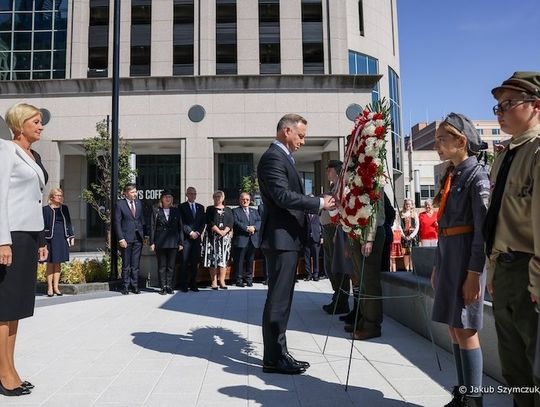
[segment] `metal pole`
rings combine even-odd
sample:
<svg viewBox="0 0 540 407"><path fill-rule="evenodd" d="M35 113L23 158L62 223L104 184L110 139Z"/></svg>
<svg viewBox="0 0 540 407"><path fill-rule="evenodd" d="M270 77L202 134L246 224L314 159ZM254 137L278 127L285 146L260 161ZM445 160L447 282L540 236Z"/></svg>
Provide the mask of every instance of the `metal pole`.
<svg viewBox="0 0 540 407"><path fill-rule="evenodd" d="M114 5L113 61L112 96L112 123L111 146L111 193L110 197L111 205L110 211L111 221L111 239L110 243L111 253L111 279L116 279L118 275L117 265L118 257L118 243L114 228L112 226L114 222L118 197L118 172L119 150L119 77L120 31L120 12L121 0L115 0Z"/></svg>
<svg viewBox="0 0 540 407"><path fill-rule="evenodd" d="M414 171L414 188L415 192L414 199L416 209L421 207L421 197L420 176L420 172L417 168Z"/></svg>

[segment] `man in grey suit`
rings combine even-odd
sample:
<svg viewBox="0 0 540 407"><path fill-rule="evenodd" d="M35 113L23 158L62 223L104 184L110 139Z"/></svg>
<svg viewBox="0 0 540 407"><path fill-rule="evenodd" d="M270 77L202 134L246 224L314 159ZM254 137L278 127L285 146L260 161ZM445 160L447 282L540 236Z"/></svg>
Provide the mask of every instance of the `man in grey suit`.
<svg viewBox="0 0 540 407"><path fill-rule="evenodd" d="M264 344L263 371L269 373L294 374L302 373L309 367L309 363L295 360L288 351L285 335L293 296L298 254L306 237L306 211L316 211L323 208L327 209L334 206L334 199L328 195L323 198L305 196L303 182L295 167L292 153L298 150L305 142L307 121L301 116L294 114L287 114L278 121L276 139L260 159L257 172L262 199L265 207L261 229L261 246L267 262L268 284L268 292L263 317L263 338Z"/></svg>
<svg viewBox="0 0 540 407"><path fill-rule="evenodd" d="M259 247L259 231L261 224L261 219L257 209L250 207L251 198L249 193L245 192L240 194L239 202L240 206L233 209L234 222L233 245L234 268L236 281L236 286L242 287L246 286L251 287L253 284L253 267L255 254L255 250Z"/></svg>

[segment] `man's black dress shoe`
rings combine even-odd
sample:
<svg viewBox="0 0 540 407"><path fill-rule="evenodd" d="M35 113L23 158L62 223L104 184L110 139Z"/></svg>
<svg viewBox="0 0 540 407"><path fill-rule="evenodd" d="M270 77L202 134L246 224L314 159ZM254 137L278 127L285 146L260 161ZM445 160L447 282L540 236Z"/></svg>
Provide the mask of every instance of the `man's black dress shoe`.
<svg viewBox="0 0 540 407"><path fill-rule="evenodd" d="M253 287L253 283L251 282L249 282L245 284L247 285L245 286L249 287Z"/></svg>
<svg viewBox="0 0 540 407"><path fill-rule="evenodd" d="M127 289L122 289L121 292L122 295L128 295L129 293Z"/></svg>
<svg viewBox="0 0 540 407"><path fill-rule="evenodd" d="M190 290L193 292L199 292L199 291L198 287L194 286L190 287Z"/></svg>
<svg viewBox="0 0 540 407"><path fill-rule="evenodd" d="M135 294L139 294L141 293L140 289L136 288L131 291Z"/></svg>
<svg viewBox="0 0 540 407"><path fill-rule="evenodd" d="M11 390L6 389L2 384L0 381L0 394L4 395L5 396L17 396L26 395L31 393L31 390L28 388L20 386Z"/></svg>
<svg viewBox="0 0 540 407"><path fill-rule="evenodd" d="M312 280L316 282L319 281L319 277L318 276L314 276Z"/></svg>
<svg viewBox="0 0 540 407"><path fill-rule="evenodd" d="M189 291L188 287L186 286L181 286L180 289L180 291L185 293Z"/></svg>
<svg viewBox="0 0 540 407"><path fill-rule="evenodd" d="M245 284L244 283L240 281L241 282L236 282L235 286L236 285L238 287L245 287Z"/></svg>
<svg viewBox="0 0 540 407"><path fill-rule="evenodd" d="M274 363L263 363L263 372L266 373L293 374L300 374L305 372L306 368L299 365L293 362L287 356L282 356Z"/></svg>
<svg viewBox="0 0 540 407"><path fill-rule="evenodd" d="M309 362L296 360L290 353L286 353L285 355L289 360L295 364L296 364L305 369L309 368L310 366Z"/></svg>
<svg viewBox="0 0 540 407"><path fill-rule="evenodd" d="M165 288L161 288L161 290L159 292L160 295L165 295L167 291L166 290Z"/></svg>

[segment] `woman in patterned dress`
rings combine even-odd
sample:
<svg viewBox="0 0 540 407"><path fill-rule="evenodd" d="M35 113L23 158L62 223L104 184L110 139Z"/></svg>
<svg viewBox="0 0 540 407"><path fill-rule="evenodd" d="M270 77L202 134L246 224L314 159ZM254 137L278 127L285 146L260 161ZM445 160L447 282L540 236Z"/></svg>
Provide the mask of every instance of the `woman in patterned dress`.
<svg viewBox="0 0 540 407"><path fill-rule="evenodd" d="M202 247L203 266L210 268L211 288L215 290L219 288L223 289L227 289L225 282L226 268L230 257L232 236L231 232L234 224L234 219L232 210L223 204L225 196L223 191L218 190L213 193L214 206L208 206L206 212L206 221L207 225Z"/></svg>

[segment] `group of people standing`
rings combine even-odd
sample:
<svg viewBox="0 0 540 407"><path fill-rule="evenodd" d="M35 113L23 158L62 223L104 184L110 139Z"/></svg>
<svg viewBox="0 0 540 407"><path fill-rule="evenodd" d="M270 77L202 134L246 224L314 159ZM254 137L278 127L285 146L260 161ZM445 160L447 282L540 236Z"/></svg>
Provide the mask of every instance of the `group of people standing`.
<svg viewBox="0 0 540 407"><path fill-rule="evenodd" d="M213 195L214 204L206 208L196 201L197 191L193 186L186 189L186 201L177 206L173 204L174 198L171 190L162 190L159 202L152 210L148 232L150 249L156 253L160 289L159 294L172 294L176 285L174 279L178 254L180 253L181 270L178 285L181 292L198 292L197 275L199 264L210 270L211 290L226 289L226 273L232 254L234 259L235 282L237 286L253 286L253 268L255 251L259 246L260 215L257 209L250 207L251 197L248 193L241 193L239 200L239 206L233 209L224 205L225 195L223 191L215 191ZM136 294L140 293L138 280L140 257L146 229L141 203L137 198L137 189L135 184L127 184L124 190L124 198L118 203L114 224L115 229L121 249L123 286L121 294L128 295L130 290Z"/></svg>

